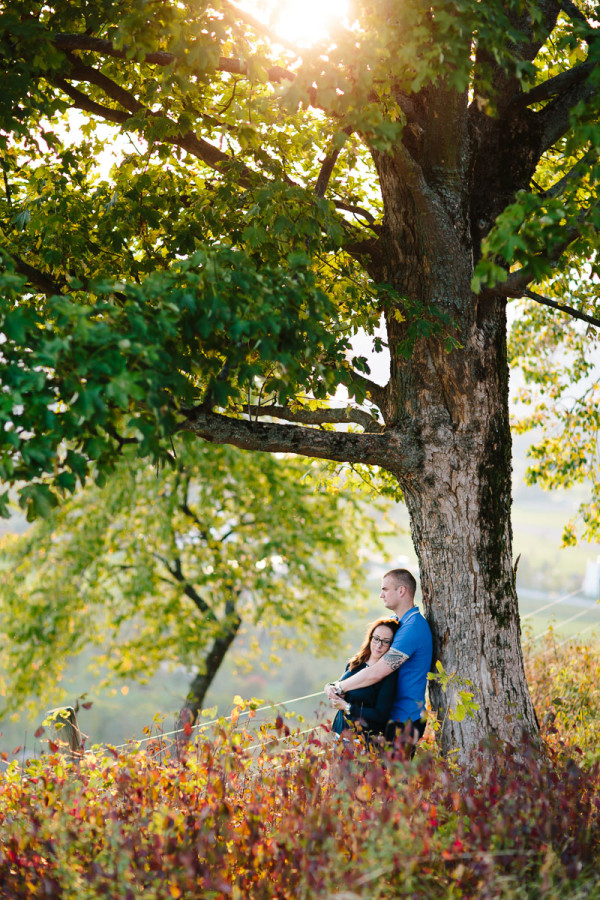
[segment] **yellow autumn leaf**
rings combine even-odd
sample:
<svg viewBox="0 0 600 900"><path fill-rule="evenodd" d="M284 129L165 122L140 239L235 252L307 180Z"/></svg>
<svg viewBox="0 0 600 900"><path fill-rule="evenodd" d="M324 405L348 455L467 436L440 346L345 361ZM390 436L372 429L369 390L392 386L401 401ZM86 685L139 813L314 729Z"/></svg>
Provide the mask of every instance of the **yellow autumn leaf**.
<svg viewBox="0 0 600 900"><path fill-rule="evenodd" d="M356 799L362 802L366 802L370 801L373 792L371 787L366 784L362 784L356 789L355 793Z"/></svg>

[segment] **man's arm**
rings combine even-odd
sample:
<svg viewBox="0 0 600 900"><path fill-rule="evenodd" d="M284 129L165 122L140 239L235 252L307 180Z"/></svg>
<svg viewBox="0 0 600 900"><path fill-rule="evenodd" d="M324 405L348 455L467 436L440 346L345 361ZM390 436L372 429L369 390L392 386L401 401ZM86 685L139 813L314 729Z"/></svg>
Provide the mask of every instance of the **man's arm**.
<svg viewBox="0 0 600 900"><path fill-rule="evenodd" d="M397 669L406 662L409 656L401 651L390 648L384 656L376 663L363 669L359 672L345 679L341 683L344 693L353 690L371 685L378 682ZM328 696L335 696L335 692L332 687L328 685L325 690Z"/></svg>

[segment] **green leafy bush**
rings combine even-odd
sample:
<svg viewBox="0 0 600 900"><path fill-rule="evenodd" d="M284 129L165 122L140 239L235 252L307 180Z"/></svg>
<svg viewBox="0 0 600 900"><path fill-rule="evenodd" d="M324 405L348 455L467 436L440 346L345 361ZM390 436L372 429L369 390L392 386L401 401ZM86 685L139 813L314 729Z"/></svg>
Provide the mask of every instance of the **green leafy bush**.
<svg viewBox="0 0 600 900"><path fill-rule="evenodd" d="M548 745L568 756L574 754L580 764L585 766L600 762L600 648L598 644L586 645L574 640L566 644L557 642L556 635L552 631L544 647L526 653L526 667L529 684L544 738Z"/></svg>

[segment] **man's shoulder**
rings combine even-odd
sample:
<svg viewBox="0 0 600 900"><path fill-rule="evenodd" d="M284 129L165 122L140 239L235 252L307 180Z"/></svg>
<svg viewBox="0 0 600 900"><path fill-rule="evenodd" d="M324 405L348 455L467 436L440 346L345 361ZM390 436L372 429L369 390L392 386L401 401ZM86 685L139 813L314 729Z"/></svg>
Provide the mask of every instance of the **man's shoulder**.
<svg viewBox="0 0 600 900"><path fill-rule="evenodd" d="M431 630L427 620L418 607L414 606L406 615L406 618L401 623L401 629L399 630L410 628Z"/></svg>
<svg viewBox="0 0 600 900"><path fill-rule="evenodd" d="M409 647L412 654L418 647L427 648L432 642L432 636L429 624L418 608L414 607L407 616L396 633L392 645L396 649L402 650Z"/></svg>
<svg viewBox="0 0 600 900"><path fill-rule="evenodd" d="M431 640L432 636L431 628L428 621L422 613L419 610L418 613L414 618L415 625L415 629L422 635L427 638Z"/></svg>

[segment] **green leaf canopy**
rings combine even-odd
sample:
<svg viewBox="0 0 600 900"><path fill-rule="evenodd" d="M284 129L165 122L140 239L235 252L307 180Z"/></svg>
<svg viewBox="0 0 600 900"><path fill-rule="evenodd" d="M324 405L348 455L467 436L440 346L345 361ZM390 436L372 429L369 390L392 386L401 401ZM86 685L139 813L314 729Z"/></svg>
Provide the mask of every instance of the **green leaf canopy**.
<svg viewBox="0 0 600 900"><path fill-rule="evenodd" d="M22 704L55 701L66 664L84 647L96 645L95 661L104 668L105 680L126 679L146 680L163 663L202 670L216 638L256 624L272 646L284 650L310 641L315 650L337 644L343 636L345 603L363 592L365 554L375 541L375 525L358 501L344 492L329 493L315 486L320 473L307 461L277 459L269 454L249 454L230 447L188 440L177 442L175 464L161 469L135 462L126 453L104 488L90 486L18 537L5 538L0 550L2 691L5 710L13 710ZM242 664L242 654L261 657L261 647L246 642L246 650L236 649L237 664Z"/></svg>

